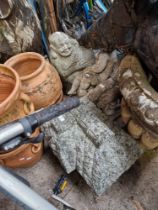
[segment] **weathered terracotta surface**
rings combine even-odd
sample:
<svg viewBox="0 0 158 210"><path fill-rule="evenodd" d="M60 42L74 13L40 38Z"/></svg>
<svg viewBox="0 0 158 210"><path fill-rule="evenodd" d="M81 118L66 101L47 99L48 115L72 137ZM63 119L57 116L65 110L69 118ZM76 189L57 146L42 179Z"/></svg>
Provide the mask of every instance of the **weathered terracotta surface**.
<svg viewBox="0 0 158 210"><path fill-rule="evenodd" d="M11 68L4 65L0 65L0 125L5 124L12 121L23 117L28 114L29 114L34 111L34 106L29 97L21 91L21 86L20 79L17 73ZM26 167L30 166L34 164L39 160L41 156L43 151L43 147L42 144L28 144L19 147L10 152L2 154L0 154L0 164L10 167ZM37 130L33 135L34 137L38 135L39 131Z"/></svg>
<svg viewBox="0 0 158 210"><path fill-rule="evenodd" d="M128 131L134 138L139 139L143 142L145 142L146 146L150 143L154 142L154 147L158 145L158 93L153 89L148 81L146 76L138 59L134 56L127 55L122 61L119 68L120 73L119 78L119 84L121 92L124 98L125 102L122 103L122 117L124 122L128 124ZM144 133L148 132L148 138ZM149 145L149 149L153 146Z"/></svg>
<svg viewBox="0 0 158 210"><path fill-rule="evenodd" d="M4 154L0 154L0 164L8 167L15 168L19 168L30 167L34 165L35 163L39 161L43 153L43 143L38 143L40 144L25 144L10 152ZM33 136L37 136L39 133L38 129L33 135Z"/></svg>
<svg viewBox="0 0 158 210"><path fill-rule="evenodd" d="M35 106L36 110L49 105L52 104L56 103L60 98L62 94L62 84L59 76L57 72L53 66L49 64L49 62L44 59L44 57L39 54L33 52L30 52L26 53L22 53L18 55L14 56L8 60L7 60L5 64L12 67L19 74L22 84L22 90L28 95L29 95Z"/></svg>
<svg viewBox="0 0 158 210"><path fill-rule="evenodd" d="M17 73L12 69L3 65L0 65L0 125L4 124L9 122L20 118L34 111L34 107L33 104L30 99L27 95L21 92L20 85L21 87L20 79Z"/></svg>

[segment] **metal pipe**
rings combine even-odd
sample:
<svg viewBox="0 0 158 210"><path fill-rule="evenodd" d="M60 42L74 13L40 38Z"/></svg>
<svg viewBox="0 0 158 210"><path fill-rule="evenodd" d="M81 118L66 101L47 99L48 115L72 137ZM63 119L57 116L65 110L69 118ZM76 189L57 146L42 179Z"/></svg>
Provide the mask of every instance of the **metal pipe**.
<svg viewBox="0 0 158 210"><path fill-rule="evenodd" d="M0 128L0 145L17 136L24 132L24 128L21 123L17 122L15 123L6 125L5 127Z"/></svg>
<svg viewBox="0 0 158 210"><path fill-rule="evenodd" d="M33 115L28 116L28 119L32 117L33 116L35 117L38 123L38 127L39 126L48 121L65 113L80 105L80 99L76 97L72 97L65 99L65 100L58 104L54 105L52 105L44 109L32 114ZM32 119L31 120L32 122Z"/></svg>
<svg viewBox="0 0 158 210"><path fill-rule="evenodd" d="M77 97L73 97L68 99L67 99L60 103L55 105L50 105L50 106L43 109L39 110L36 112L23 118L18 121L14 121L8 124L0 126L0 145L22 134L24 134L29 137L34 129L46 122L58 116L63 114L80 105L80 101Z"/></svg>
<svg viewBox="0 0 158 210"><path fill-rule="evenodd" d="M0 189L9 195L15 200L19 201L25 209L34 210L57 210L56 208L43 198L35 192L29 187L15 177L6 170L4 168L0 167Z"/></svg>

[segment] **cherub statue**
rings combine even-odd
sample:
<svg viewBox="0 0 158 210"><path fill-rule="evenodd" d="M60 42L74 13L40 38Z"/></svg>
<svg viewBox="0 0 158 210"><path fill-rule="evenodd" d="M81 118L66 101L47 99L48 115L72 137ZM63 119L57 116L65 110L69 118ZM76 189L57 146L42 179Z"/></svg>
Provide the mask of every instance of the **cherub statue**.
<svg viewBox="0 0 158 210"><path fill-rule="evenodd" d="M93 64L94 64L95 60L94 54L92 50L91 49L87 49L83 47L79 46L78 42L74 39L62 32L55 32L49 36L50 48L50 58L52 63L56 68L63 80L71 80L74 78L69 79L68 77L73 74L73 73L81 70Z"/></svg>
<svg viewBox="0 0 158 210"><path fill-rule="evenodd" d="M87 49L79 46L78 42L62 32L56 32L49 36L50 48L50 56L52 64L54 65L62 78L64 83L66 83L65 92L69 95L76 95L80 97L87 97L94 102L104 109L107 104L113 102L117 98L119 90L116 79L116 74L119 69L114 67L117 62L116 56L112 56L102 52L98 50L93 52L92 49ZM102 101L99 100L100 96L102 99Z"/></svg>
<svg viewBox="0 0 158 210"><path fill-rule="evenodd" d="M108 54L104 53L102 53L96 56L96 63L91 66L86 68L75 77L73 81L72 86L68 93L70 95L74 95L76 94L80 96L83 96L87 94L90 88L92 91L92 87L95 87L105 80L108 77L111 70L111 68L108 69L108 71L104 72L106 66L110 58ZM101 73L101 77L100 75Z"/></svg>

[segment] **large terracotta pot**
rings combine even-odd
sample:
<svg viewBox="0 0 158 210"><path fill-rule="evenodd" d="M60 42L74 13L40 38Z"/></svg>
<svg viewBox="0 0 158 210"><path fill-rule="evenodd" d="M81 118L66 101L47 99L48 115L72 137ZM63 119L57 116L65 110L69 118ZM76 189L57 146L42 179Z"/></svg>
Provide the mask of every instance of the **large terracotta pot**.
<svg viewBox="0 0 158 210"><path fill-rule="evenodd" d="M4 154L0 154L0 164L8 167L15 168L21 168L30 167L32 166L40 160L42 156L43 152L43 143L38 143L40 144L25 144L10 152ZM36 131L33 135L33 136L37 136L39 133L39 131L37 129Z"/></svg>
<svg viewBox="0 0 158 210"><path fill-rule="evenodd" d="M8 67L4 65L0 65L0 125L4 124L23 117L28 114L29 114L34 111L34 106L29 97L21 91L21 86L20 79L18 75L13 69ZM25 167L30 166L39 160L43 151L42 144L28 144L19 147L16 149L8 153L2 154L0 154L0 164L5 165L11 167ZM33 135L33 136L37 136L39 133L38 129Z"/></svg>
<svg viewBox="0 0 158 210"><path fill-rule="evenodd" d="M7 67L4 65L0 65L0 125L4 124L9 122L20 118L34 111L34 107L33 104L28 96L22 92L20 88L21 86L20 79L17 73L11 68Z"/></svg>
<svg viewBox="0 0 158 210"><path fill-rule="evenodd" d="M59 76L57 72L53 66L49 64L49 62L44 59L44 57L39 54L32 52L28 52L26 53L22 53L12 57L8 60L6 61L5 65L12 67L19 75L22 82L22 89L26 94L30 96L35 106L36 110L47 106L51 104L54 104L60 100L62 95L62 84Z"/></svg>

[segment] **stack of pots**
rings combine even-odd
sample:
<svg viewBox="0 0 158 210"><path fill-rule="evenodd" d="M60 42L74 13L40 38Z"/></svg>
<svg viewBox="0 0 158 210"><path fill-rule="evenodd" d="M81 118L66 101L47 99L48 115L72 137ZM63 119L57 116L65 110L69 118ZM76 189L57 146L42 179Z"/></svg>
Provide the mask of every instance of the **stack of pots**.
<svg viewBox="0 0 158 210"><path fill-rule="evenodd" d="M18 75L13 69L8 67L4 65L0 65L0 125L2 125L12 121L23 117L33 112L34 110L34 106L29 97L21 91L21 84L20 79ZM16 167L27 167L32 165L37 162L40 158L42 154L42 144L25 144L10 152L6 153L2 153L2 151L0 151L0 164L6 166L15 168ZM33 136L37 136L39 134L38 129L33 135Z"/></svg>
<svg viewBox="0 0 158 210"><path fill-rule="evenodd" d="M12 121L23 117L33 112L33 111L57 102L62 100L62 84L58 75L55 69L39 54L30 52L31 53L24 53L14 56L7 61L4 65L0 65L0 125L5 124ZM31 166L37 162L41 158L43 151L43 144L33 144L25 144L7 153L3 153L0 150L0 164L3 165L14 168L17 167L27 167ZM39 130L36 130L32 137L39 135Z"/></svg>

